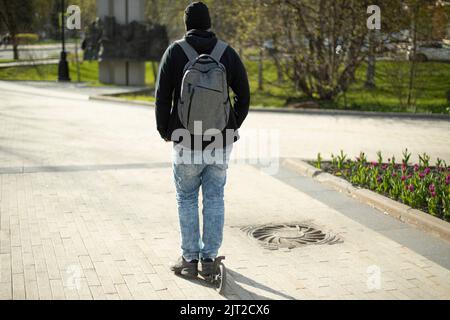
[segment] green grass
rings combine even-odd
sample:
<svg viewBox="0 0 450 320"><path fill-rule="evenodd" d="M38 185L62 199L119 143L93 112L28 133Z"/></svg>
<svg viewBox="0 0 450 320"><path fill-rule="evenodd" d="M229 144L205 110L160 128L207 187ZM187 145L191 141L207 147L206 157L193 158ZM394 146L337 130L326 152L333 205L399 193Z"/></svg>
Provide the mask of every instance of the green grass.
<svg viewBox="0 0 450 320"><path fill-rule="evenodd" d="M289 97L299 97L299 93L296 93L289 81L285 81L282 85L277 83L277 73L275 64L268 61L265 61L263 65L263 78L264 76L263 91L258 90L258 61L246 61L245 64L249 80L251 93L251 104L254 106L279 107L283 107Z"/></svg>
<svg viewBox="0 0 450 320"><path fill-rule="evenodd" d="M404 106L399 99L399 92L407 86L408 62L378 61L376 69L376 88L371 90L364 87L366 68L364 64L356 72L356 81L345 94L340 94L333 102L318 102L321 108L345 109L369 111L412 112L422 112L449 113L450 107L446 97L447 92L450 88L450 63L427 62L419 63L417 81L419 92L416 102L417 110L411 107ZM275 66L271 60L265 60L263 73L264 77L264 86L262 91L257 90L258 76L258 62L247 60L245 63L249 77L251 92L251 106L278 107L284 107L288 98L306 99L301 94L295 91L290 81L286 80L282 84L277 83L277 74ZM55 81L57 77L57 65L40 66L5 68L0 68L0 80L40 80ZM80 64L81 81L93 86L103 86L98 80L98 63L86 61ZM146 64L146 85L154 88L155 81L150 62ZM153 95L143 95L126 96L127 99L135 99L145 101L154 101ZM76 68L72 56L70 62L70 74L73 82L77 80Z"/></svg>
<svg viewBox="0 0 450 320"><path fill-rule="evenodd" d="M371 90L364 87L366 72L366 65L362 65L356 72L356 81L345 94L341 94L332 102L318 102L321 108L346 109L369 111L413 112L415 108L402 106L399 97L399 91L404 90L403 96L406 97L406 89L408 82L409 62L378 61L376 68L376 88ZM449 104L446 98L447 90L450 90L450 63L427 62L419 63L417 80L418 88L418 96L416 100L417 112L448 113ZM276 83L277 78L275 65L270 61L265 61L263 70L264 78L264 86L263 91L257 91L258 75L258 61L247 61L246 66L248 71L252 97L252 105L279 107L285 106L287 99L294 97L301 99L305 97L295 91L289 82L280 85Z"/></svg>
<svg viewBox="0 0 450 320"><path fill-rule="evenodd" d="M19 60L11 59L0 59L0 63L5 63L16 62Z"/></svg>
<svg viewBox="0 0 450 320"><path fill-rule="evenodd" d="M335 107L372 111L384 111L413 112L415 107L406 107L406 91L408 83L409 62L378 61L377 64L375 83L376 81L376 88L371 90L366 89L364 85L366 73L366 64L358 69L356 76L357 81L353 84L345 95L341 94L336 100ZM447 92L450 88L450 63L426 62L418 64L418 68L416 81L417 87L417 96L416 100L417 112L423 112L448 113L449 103L446 98ZM403 102L398 99L401 95Z"/></svg>
<svg viewBox="0 0 450 320"><path fill-rule="evenodd" d="M153 95L135 94L125 94L117 96L128 100L132 100L150 102L155 102L155 99Z"/></svg>
<svg viewBox="0 0 450 320"><path fill-rule="evenodd" d="M42 65L40 66L26 66L22 67L0 68L0 80L20 80L43 81L57 81L58 67L57 65ZM94 61L83 61L80 65L80 80L87 83L92 86L101 86L105 85L98 81L98 62ZM146 63L146 85L153 87L155 82L150 63ZM69 61L70 76L73 81L77 81L77 71L75 62Z"/></svg>
<svg viewBox="0 0 450 320"><path fill-rule="evenodd" d="M20 80L53 81L57 81L58 65L42 65L40 66L26 66L22 67L0 68L0 80ZM86 61L80 64L80 68L81 80L84 82L98 83L98 63ZM70 75L72 80L76 80L76 67L74 63L69 63Z"/></svg>

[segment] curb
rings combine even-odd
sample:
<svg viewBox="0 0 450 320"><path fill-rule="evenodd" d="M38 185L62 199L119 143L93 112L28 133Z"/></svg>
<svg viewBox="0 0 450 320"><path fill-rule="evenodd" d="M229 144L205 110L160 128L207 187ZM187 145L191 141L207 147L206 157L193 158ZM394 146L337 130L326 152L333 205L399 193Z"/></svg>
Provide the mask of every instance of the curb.
<svg viewBox="0 0 450 320"><path fill-rule="evenodd" d="M130 100L122 98L120 98L108 95L91 95L90 97L89 95L89 100L105 101L110 102L123 103L135 105L146 106L153 107L156 105L152 102L150 102L135 100ZM129 92L132 93L134 92Z"/></svg>
<svg viewBox="0 0 450 320"><path fill-rule="evenodd" d="M344 193L385 213L403 222L411 225L419 229L432 234L450 242L450 223L435 217L422 211L418 210L367 189L355 187L349 182L314 167L304 161L297 159L286 159L282 161L284 166L303 175L311 177L320 182L332 187L336 190Z"/></svg>
<svg viewBox="0 0 450 320"><path fill-rule="evenodd" d="M360 111L328 109L299 109L289 108L257 107L250 107L250 112L272 113L293 114L312 115L335 116L341 116L374 118L401 118L406 119L429 120L439 120L450 121L450 115L442 114L421 114L385 112ZM129 104L135 104L153 107L156 105L152 102L131 100L115 97L112 95L94 95L89 98L95 100L99 100L115 102L121 102ZM140 90L135 91L139 92Z"/></svg>
<svg viewBox="0 0 450 320"><path fill-rule="evenodd" d="M386 112L364 111L347 110L329 109L305 109L283 108L259 107L251 107L249 111L260 112L280 113L295 114L312 115L335 116L361 117L364 118L396 118L426 120L439 120L450 121L450 115L444 114L407 113L393 112Z"/></svg>

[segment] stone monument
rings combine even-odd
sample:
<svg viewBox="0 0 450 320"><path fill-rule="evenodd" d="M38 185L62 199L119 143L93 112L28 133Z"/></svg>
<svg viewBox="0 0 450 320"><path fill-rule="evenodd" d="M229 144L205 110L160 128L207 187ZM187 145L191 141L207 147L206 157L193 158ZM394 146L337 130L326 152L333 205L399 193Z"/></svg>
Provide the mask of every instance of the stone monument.
<svg viewBox="0 0 450 320"><path fill-rule="evenodd" d="M145 61L151 60L155 61L160 59L168 43L167 33L165 27L145 22L145 0L97 0L97 12L98 18L88 28L83 42L84 56L86 60L99 60L99 79L102 83L122 85L141 86L145 84Z"/></svg>

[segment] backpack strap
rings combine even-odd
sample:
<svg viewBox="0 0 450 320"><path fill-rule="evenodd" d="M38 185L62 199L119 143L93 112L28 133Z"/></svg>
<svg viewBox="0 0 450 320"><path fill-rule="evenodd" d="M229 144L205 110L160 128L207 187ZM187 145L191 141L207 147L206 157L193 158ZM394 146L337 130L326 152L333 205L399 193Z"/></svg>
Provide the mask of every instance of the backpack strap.
<svg viewBox="0 0 450 320"><path fill-rule="evenodd" d="M210 55L212 57L219 62L226 49L228 46L229 45L225 42L220 40L218 40L216 45Z"/></svg>
<svg viewBox="0 0 450 320"><path fill-rule="evenodd" d="M195 59L199 56L197 52L186 40L187 39L182 39L175 42L179 45L180 45L183 50L190 61L194 60Z"/></svg>

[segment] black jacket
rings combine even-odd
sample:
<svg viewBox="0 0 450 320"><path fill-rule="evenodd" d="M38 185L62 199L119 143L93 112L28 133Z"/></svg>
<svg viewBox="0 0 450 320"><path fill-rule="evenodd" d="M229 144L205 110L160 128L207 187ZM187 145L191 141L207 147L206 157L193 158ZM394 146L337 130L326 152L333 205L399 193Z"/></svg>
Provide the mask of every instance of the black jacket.
<svg viewBox="0 0 450 320"><path fill-rule="evenodd" d="M188 59L183 50L178 44L174 43L168 47L163 56L160 65L156 88L156 114L157 128L162 138L170 141L173 130L184 127L178 117L177 106L180 95L183 74L183 70L188 61ZM250 92L247 74L244 66L239 56L233 48L229 46L225 51L220 61L226 68L227 74L227 81L235 96L233 105L228 124L224 131L228 129L236 130L241 126L248 113L250 101ZM200 30L190 30L185 36L188 43L200 54L210 54L217 43L217 38L213 32ZM229 144L235 142L237 138L230 142L224 140L225 144ZM203 149L208 144L204 142ZM176 143L181 141L173 141Z"/></svg>

